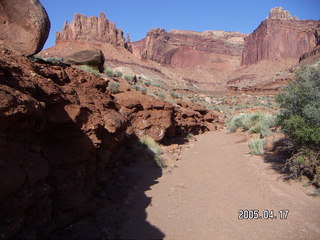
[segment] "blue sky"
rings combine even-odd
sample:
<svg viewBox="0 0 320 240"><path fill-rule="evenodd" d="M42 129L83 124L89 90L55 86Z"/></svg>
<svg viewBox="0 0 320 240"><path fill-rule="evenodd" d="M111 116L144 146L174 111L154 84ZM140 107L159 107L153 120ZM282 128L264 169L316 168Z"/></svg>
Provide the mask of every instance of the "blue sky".
<svg viewBox="0 0 320 240"><path fill-rule="evenodd" d="M99 16L99 12L105 12L107 18L114 23L126 33L129 33L132 41L142 39L151 28L163 28L168 31L172 29L178 29L198 31L213 30L238 31L244 33L251 33L268 15L270 9L276 6L280 6L289 11L292 16L298 16L301 20L309 19L320 20L320 0L210 0L109 0L40 0L46 9L51 21L51 29L49 38L45 46L45 48L55 45L55 33L61 30L65 21L71 22L75 12L89 16Z"/></svg>

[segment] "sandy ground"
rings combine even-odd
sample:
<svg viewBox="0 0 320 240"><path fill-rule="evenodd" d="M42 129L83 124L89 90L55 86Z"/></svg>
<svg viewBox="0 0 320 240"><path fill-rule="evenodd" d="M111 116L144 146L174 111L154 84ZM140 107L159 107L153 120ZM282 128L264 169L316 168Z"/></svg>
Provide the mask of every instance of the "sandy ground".
<svg viewBox="0 0 320 240"><path fill-rule="evenodd" d="M177 167L170 171L164 171L160 177L155 178L148 188L139 188L139 184L143 184L143 178L137 182L136 192L130 193L126 205L126 211L131 220L126 222L122 225L121 238L126 239L211 239L252 239L277 239L281 240L320 239L320 196L313 196L315 190L311 187L304 187L301 182L293 181L284 181L283 176L272 169L272 164L264 162L262 157L248 155L248 146L240 134L228 134L226 130L202 134L189 144L190 148L184 151L181 156L181 160L176 163ZM240 209L246 210L258 209L261 217L264 210L273 210L277 219L264 219L238 220ZM279 210L290 210L287 219L280 219ZM149 201L141 201L143 193ZM136 169L136 174L141 170Z"/></svg>

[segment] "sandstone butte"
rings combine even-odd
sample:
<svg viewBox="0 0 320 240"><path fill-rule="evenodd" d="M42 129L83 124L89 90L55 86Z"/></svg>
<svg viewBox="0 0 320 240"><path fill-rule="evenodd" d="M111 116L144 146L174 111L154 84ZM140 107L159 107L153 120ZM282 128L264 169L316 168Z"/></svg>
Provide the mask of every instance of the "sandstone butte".
<svg viewBox="0 0 320 240"><path fill-rule="evenodd" d="M116 28L114 23L108 21L106 18L104 13L100 13L100 17L87 17L83 15L79 14L75 14L74 18L70 25L66 21L61 32L56 32L56 43L69 41L82 42L86 42L99 44L110 43L116 46L120 46L132 52L129 38L128 41L124 38L122 30Z"/></svg>

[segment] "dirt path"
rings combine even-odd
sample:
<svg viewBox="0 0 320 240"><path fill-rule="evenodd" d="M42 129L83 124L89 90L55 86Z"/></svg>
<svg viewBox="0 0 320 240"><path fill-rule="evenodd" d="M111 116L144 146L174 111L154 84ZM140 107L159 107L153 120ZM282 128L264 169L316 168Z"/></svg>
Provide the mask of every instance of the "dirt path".
<svg viewBox="0 0 320 240"><path fill-rule="evenodd" d="M171 172L165 172L150 189L144 193L151 199L145 211L144 218L156 231L145 231L146 228L139 223L140 216L135 215L136 209L141 209L141 202L132 196L128 206L128 213L137 217L124 224L121 234L124 239L154 239L158 238L173 239L265 239L320 239L320 197L309 196L313 189L304 187L298 182L286 182L282 179L280 174L271 169L271 165L265 162L259 157L248 155L247 145L240 135L229 134L224 130L204 134L197 137L197 141L192 142L189 149L182 154L181 161L177 162L177 167ZM239 209L258 209L261 216L264 209L273 210L278 219L238 220L238 213ZM286 220L281 220L278 211L288 209L289 213Z"/></svg>

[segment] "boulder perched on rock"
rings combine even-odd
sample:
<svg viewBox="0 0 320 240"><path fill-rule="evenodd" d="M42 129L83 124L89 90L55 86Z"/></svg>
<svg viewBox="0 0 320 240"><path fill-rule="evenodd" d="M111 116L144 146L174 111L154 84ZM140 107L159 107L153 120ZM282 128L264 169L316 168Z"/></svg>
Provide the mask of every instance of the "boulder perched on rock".
<svg viewBox="0 0 320 240"><path fill-rule="evenodd" d="M101 50L96 49L92 49L90 50L85 50L77 52L69 56L65 59L65 62L68 63L76 65L87 65L91 66L96 67L101 70L103 68L104 60L104 56Z"/></svg>
<svg viewBox="0 0 320 240"><path fill-rule="evenodd" d="M32 55L38 53L43 47L49 34L50 28L50 21L46 12L39 0L0 0L0 47L11 50L24 55Z"/></svg>

